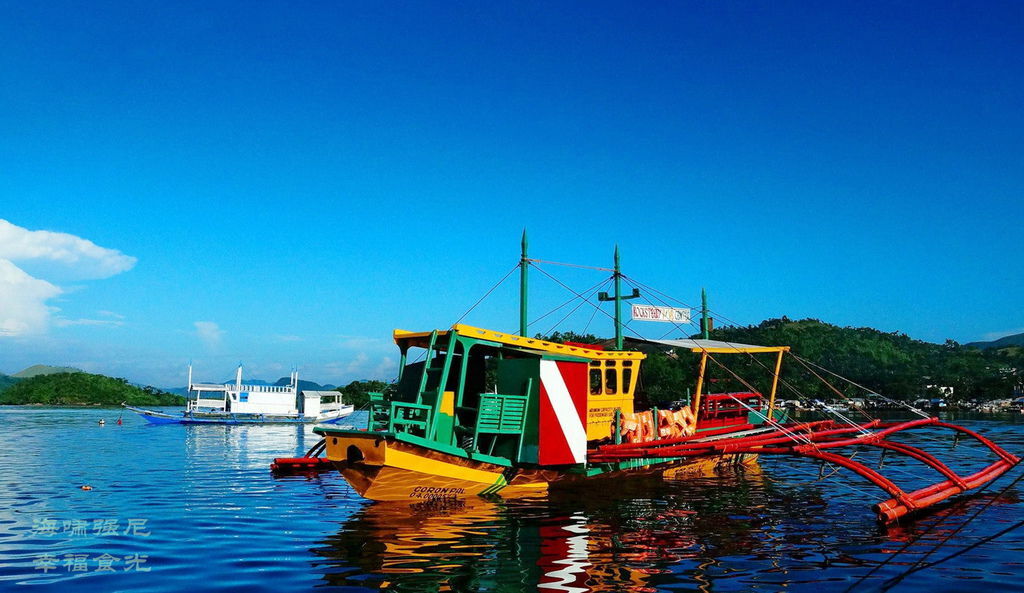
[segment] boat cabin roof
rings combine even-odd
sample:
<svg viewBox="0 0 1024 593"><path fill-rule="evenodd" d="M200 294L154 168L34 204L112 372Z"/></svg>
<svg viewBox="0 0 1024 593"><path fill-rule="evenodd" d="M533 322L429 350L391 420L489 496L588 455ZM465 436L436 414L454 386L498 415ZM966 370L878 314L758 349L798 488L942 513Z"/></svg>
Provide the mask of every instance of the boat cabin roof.
<svg viewBox="0 0 1024 593"><path fill-rule="evenodd" d="M786 352L790 351L790 346L763 346L728 342L715 340L693 339L663 340L643 340L630 338L630 341L643 342L687 349L696 352L722 353L726 354L733 353L749 353Z"/></svg>
<svg viewBox="0 0 1024 593"><path fill-rule="evenodd" d="M488 343L494 346L509 346L519 350L545 354L552 354L594 360L641 360L647 357L642 352L626 351L612 351L590 348L577 344L564 344L525 337L515 334L484 329L456 323L451 329L437 332L437 338L448 337L451 332L463 337ZM400 348L407 349L411 347L428 348L430 343L432 332L413 332L395 329L393 334L395 342ZM443 346L446 342L435 341L435 347Z"/></svg>

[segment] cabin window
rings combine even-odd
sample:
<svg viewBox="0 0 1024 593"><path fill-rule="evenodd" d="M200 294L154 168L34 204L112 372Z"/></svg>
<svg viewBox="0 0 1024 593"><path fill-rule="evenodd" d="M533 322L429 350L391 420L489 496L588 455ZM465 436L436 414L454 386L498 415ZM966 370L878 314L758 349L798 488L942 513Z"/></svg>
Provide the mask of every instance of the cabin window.
<svg viewBox="0 0 1024 593"><path fill-rule="evenodd" d="M624 368L622 376L622 392L628 392L630 389L632 377L632 369L628 368Z"/></svg>
<svg viewBox="0 0 1024 593"><path fill-rule="evenodd" d="M602 391L602 386L601 369L597 368L597 369L592 368L589 373L590 381L590 395L600 395Z"/></svg>
<svg viewBox="0 0 1024 593"><path fill-rule="evenodd" d="M605 371L605 394L613 394L617 392L617 376L616 369L612 368L607 368Z"/></svg>

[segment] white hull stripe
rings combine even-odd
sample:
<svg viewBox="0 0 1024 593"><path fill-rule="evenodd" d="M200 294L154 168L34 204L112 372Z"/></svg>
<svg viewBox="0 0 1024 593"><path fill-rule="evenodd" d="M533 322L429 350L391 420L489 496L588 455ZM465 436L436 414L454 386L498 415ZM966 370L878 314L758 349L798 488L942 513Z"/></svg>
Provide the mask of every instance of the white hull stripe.
<svg viewBox="0 0 1024 593"><path fill-rule="evenodd" d="M549 401L554 411L575 463L584 463L586 458L586 432L570 394L555 361L543 360L540 363L540 378Z"/></svg>

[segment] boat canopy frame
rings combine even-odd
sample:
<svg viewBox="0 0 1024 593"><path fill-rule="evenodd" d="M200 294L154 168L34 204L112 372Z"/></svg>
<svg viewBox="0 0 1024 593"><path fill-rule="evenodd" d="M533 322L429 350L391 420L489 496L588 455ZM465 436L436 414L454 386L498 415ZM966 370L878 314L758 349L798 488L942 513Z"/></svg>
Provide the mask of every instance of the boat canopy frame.
<svg viewBox="0 0 1024 593"><path fill-rule="evenodd" d="M699 413L707 369L708 358L713 354L745 354L750 355L768 353L772 353L776 355L771 378L771 383L766 416L767 420L773 418L779 379L784 354L790 351L790 346L763 346L704 339L653 340L638 338L630 338L631 342L651 344L664 347L685 349L700 354L699 368L694 397L691 406L694 413Z"/></svg>

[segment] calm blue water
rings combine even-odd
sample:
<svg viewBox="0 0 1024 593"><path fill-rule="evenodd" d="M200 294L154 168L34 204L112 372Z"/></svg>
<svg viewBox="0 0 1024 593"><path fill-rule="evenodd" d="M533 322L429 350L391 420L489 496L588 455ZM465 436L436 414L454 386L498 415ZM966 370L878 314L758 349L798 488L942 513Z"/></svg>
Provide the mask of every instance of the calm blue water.
<svg viewBox="0 0 1024 593"><path fill-rule="evenodd" d="M359 498L336 473L274 478L267 469L273 457L299 455L318 440L308 427L238 426L149 426L132 414L117 427L118 410L0 407L0 588L75 591L371 591L530 591L539 588L558 591L843 591L909 541L917 542L856 590L869 591L904 570L986 504L981 520L971 522L930 559L941 558L1024 517L1017 487L1002 495L973 497L901 528L879 528L868 506L884 496L844 472L817 482L818 467L808 462L766 458L758 468L685 481L638 481L610 493L605 487L562 493L541 499L418 506L372 503ZM1024 591L1024 529L908 578L892 591ZM964 420L1015 452L1024 452L1024 427L1011 420ZM965 444L951 450L947 440L925 443L966 462L970 456ZM914 480L920 471L894 462L891 475ZM1013 480L1015 473L997 483L994 493Z"/></svg>

